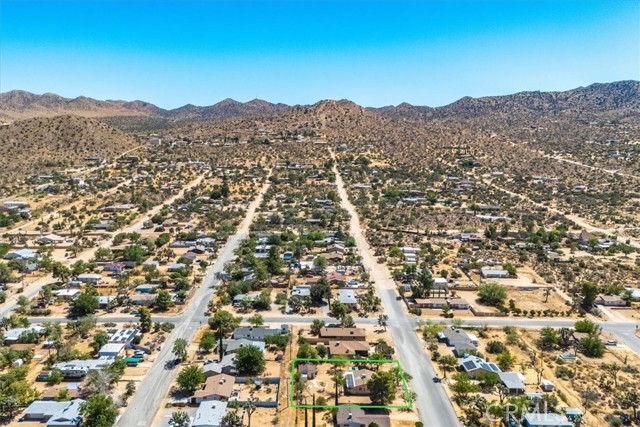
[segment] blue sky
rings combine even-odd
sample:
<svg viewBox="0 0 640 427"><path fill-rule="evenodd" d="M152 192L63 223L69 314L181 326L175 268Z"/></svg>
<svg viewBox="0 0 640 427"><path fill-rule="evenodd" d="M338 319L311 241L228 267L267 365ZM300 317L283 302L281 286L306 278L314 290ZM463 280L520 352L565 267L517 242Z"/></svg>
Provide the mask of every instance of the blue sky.
<svg viewBox="0 0 640 427"><path fill-rule="evenodd" d="M102 99L146 100L168 109L186 104L209 105L228 97L243 101L259 98L275 102L310 104L322 99L350 99L367 107L403 103L435 106L448 104L463 96L501 95L526 90L564 90L593 83L640 78L640 2L636 0L553 1L537 0L481 1L323 1L301 0L279 1L226 1L96 0L70 1L0 0L0 92L18 89L39 93L51 92L72 98L81 95Z"/></svg>

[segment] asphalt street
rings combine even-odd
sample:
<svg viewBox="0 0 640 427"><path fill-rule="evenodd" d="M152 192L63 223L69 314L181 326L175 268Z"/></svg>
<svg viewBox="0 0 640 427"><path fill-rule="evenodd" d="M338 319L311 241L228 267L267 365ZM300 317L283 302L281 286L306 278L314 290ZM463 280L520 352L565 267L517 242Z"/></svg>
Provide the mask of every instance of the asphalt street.
<svg viewBox="0 0 640 427"><path fill-rule="evenodd" d="M208 317L204 315L208 308L208 304L216 290L216 286L219 282L215 275L223 271L224 265L235 257L234 252L242 240L246 237L257 207L258 207L269 184L265 184L260 194L251 204L243 221L238 228L238 232L228 240L214 264L191 300L189 308L177 319L173 318L176 323L176 327L163 344L162 349L157 355L154 363L116 424L121 427L136 427L149 426L160 408L162 401L180 370L180 366L169 370L165 368L166 363L176 358L172 353L173 344L177 338L183 338L191 342L200 326L207 323ZM160 317L156 317L154 321L160 321ZM111 317L110 321L118 321Z"/></svg>

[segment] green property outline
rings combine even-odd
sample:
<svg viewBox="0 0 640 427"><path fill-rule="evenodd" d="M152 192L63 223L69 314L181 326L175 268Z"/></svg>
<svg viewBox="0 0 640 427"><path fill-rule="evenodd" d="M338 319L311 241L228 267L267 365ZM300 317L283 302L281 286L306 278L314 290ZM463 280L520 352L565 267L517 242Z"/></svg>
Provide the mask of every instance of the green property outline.
<svg viewBox="0 0 640 427"><path fill-rule="evenodd" d="M289 387L289 407L294 408L311 408L322 409L345 408L378 409L413 409L413 400L405 377L404 372L399 360L391 359L350 359L344 358L340 359L332 358L327 359L319 358L295 358L291 360L291 375ZM342 363L393 363L398 367L400 376L407 401L407 405L360 405L356 404L332 405L295 404L293 398L295 386L294 382L295 376L296 362Z"/></svg>

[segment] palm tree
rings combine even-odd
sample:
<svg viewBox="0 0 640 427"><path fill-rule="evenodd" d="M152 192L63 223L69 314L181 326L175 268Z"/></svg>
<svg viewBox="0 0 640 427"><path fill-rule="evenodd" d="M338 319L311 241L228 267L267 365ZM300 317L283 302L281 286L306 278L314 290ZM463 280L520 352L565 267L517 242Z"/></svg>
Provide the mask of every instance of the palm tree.
<svg viewBox="0 0 640 427"><path fill-rule="evenodd" d="M444 378L447 378L447 372L451 370L456 366L457 362L457 360L455 356L451 355L445 355L447 356L442 356L439 360L439 364L444 374Z"/></svg>
<svg viewBox="0 0 640 427"><path fill-rule="evenodd" d="M346 380L342 371L336 371L331 378L334 384L335 394L335 406L338 406L339 389L345 387L346 385Z"/></svg>

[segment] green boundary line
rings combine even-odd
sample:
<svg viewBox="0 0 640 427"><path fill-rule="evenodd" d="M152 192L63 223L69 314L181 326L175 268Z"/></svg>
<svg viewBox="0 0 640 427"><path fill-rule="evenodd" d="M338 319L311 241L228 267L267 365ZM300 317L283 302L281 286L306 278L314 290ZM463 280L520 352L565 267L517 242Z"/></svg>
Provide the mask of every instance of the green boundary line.
<svg viewBox="0 0 640 427"><path fill-rule="evenodd" d="M398 360L388 359L377 360L369 359L332 359L310 358L294 358L291 362L291 374L289 392L289 406L293 408L311 408L322 409L345 408L378 409L413 409L413 402L403 370ZM363 363L391 363L396 365L399 370L400 377L407 401L407 405L358 405L354 404L336 405L295 404L293 398L295 387L294 381L296 365L299 362L330 363L350 363L354 364Z"/></svg>

